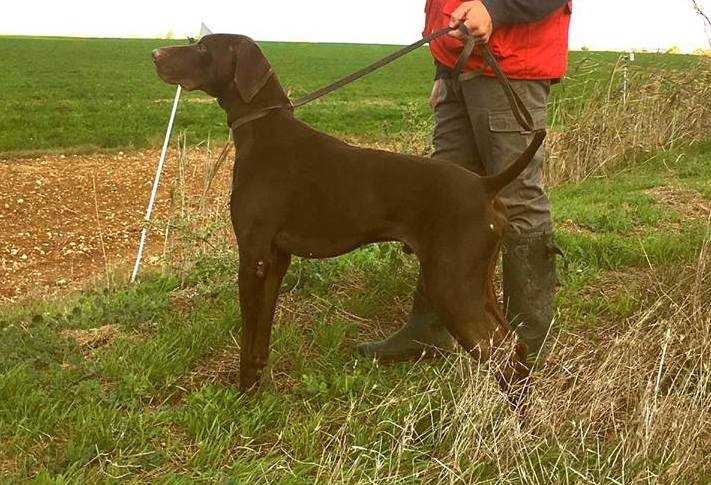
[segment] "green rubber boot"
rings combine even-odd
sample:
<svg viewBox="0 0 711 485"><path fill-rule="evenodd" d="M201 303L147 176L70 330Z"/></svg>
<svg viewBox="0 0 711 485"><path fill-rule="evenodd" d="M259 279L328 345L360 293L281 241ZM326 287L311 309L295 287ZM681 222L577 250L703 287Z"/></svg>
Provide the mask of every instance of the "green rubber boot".
<svg viewBox="0 0 711 485"><path fill-rule="evenodd" d="M453 339L447 330L441 323L425 293L423 280L420 275L414 297L413 306L406 325L397 332L384 340L362 344L357 347L357 352L364 356L387 362L396 362L416 359L425 356L433 356L453 350L454 346Z"/></svg>
<svg viewBox="0 0 711 485"><path fill-rule="evenodd" d="M507 320L516 331L520 338L527 346L527 352L539 364L545 360L546 352L544 345L550 331L553 314L553 304L557 282L556 273L556 254L560 254L560 250L554 245L552 234L524 235L508 236L504 239L502 259L503 267L504 306Z"/></svg>

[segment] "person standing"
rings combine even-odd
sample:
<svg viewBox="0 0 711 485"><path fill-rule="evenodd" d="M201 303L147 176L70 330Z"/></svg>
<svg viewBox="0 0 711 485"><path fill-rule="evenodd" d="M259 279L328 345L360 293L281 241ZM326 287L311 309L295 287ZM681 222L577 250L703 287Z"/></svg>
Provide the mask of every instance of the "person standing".
<svg viewBox="0 0 711 485"><path fill-rule="evenodd" d="M568 54L568 35L572 6L570 0L427 0L425 36L444 27L458 27L462 22L479 41L488 42L494 56L533 116L535 129L545 128L550 87L565 74ZM495 174L504 170L529 144L533 134L522 131L499 84L476 49L458 79L453 77L453 69L463 48L463 35L457 30L430 43L430 49L435 61L435 81L430 101L435 113L433 157L455 163L480 174ZM549 201L543 187L542 166L545 152L541 148L526 171L499 195L510 221L502 246L504 308L507 319L533 355L544 355L543 345L551 325L556 281L555 250ZM423 280L420 275L408 321L403 328L383 341L361 344L357 350L364 355L390 361L401 361L419 357L424 353L451 349L454 342L427 298Z"/></svg>

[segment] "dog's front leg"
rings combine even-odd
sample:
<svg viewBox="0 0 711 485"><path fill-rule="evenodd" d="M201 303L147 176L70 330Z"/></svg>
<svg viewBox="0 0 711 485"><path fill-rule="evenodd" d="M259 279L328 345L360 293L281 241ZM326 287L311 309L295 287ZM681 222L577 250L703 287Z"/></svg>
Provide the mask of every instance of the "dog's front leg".
<svg viewBox="0 0 711 485"><path fill-rule="evenodd" d="M258 384L263 370L268 362L270 339L274 312L279 291L283 277L289 265L290 256L273 249L271 253L262 258L255 257L240 251L239 290L243 327L241 342L240 377L240 386L242 390L246 391Z"/></svg>

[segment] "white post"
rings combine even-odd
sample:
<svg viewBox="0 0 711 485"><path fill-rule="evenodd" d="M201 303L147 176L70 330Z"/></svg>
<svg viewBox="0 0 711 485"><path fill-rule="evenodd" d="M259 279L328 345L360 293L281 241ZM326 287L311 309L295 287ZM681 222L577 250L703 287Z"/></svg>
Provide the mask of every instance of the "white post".
<svg viewBox="0 0 711 485"><path fill-rule="evenodd" d="M144 220L144 227L142 228L139 247L130 281L134 283L139 273L148 233L148 226L151 220L155 201L157 194L160 179L165 161L177 108L181 94L181 87L180 84L177 88L161 153L153 183L152 190L149 201Z"/></svg>
<svg viewBox="0 0 711 485"><path fill-rule="evenodd" d="M627 104L626 103L628 97L629 87L629 67L631 63L635 61L635 55L634 51L629 51L625 58L625 63L623 69L623 104Z"/></svg>
<svg viewBox="0 0 711 485"><path fill-rule="evenodd" d="M144 225L142 229L139 246L134 266L130 280L131 284L135 282L139 272L147 238L149 226L151 219L159 185L160 180L166 157L175 117L182 89L180 85L178 85L175 96L163 145L159 161L154 179L151 193L144 220ZM201 23L200 34L200 38L213 32L203 23Z"/></svg>

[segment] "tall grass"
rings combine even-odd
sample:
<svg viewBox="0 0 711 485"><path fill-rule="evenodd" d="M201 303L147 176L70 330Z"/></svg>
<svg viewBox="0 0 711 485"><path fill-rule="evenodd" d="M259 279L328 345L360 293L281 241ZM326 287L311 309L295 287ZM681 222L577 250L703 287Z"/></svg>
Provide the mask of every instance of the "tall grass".
<svg viewBox="0 0 711 485"><path fill-rule="evenodd" d="M711 127L711 58L700 57L684 67L660 65L658 69L650 69L650 62L633 63L621 56L617 63L610 64L595 57L576 58L570 67L569 76L556 86L551 96L549 119L550 128L546 142L547 154L544 175L547 185L556 185L570 181L579 182L588 178L613 174L631 167L652 157L661 150L666 150L708 139ZM356 144L422 156L432 153L432 114L423 114L414 102L404 106L400 130L375 137L347 136Z"/></svg>
<svg viewBox="0 0 711 485"><path fill-rule="evenodd" d="M319 482L468 483L484 480L506 483L703 483L711 477L711 467L705 457L711 443L711 365L711 300L710 271L711 223L694 264L673 270L652 268L634 273L641 291L638 311L625 320L600 318L592 328L567 328L551 338L553 360L535 375L531 401L523 418L510 412L486 369L462 355L451 355L436 378L426 382L404 378L374 402L369 388L351 396L336 425L314 430L323 449L316 460L301 464L297 458L281 461L283 467L313 466ZM686 73L633 74L626 100L614 92L615 80L597 84L592 99L558 106L548 170L554 183L610 174L630 166L638 155L702 139L707 135L710 108L703 97L710 95L708 63ZM230 179L218 147L203 146L188 151L182 143L180 165L204 173L202 184L191 197L183 181L174 186L175 213L166 225L173 236L169 238L164 261L169 271L188 268L198 254L230 251L232 237L225 207ZM421 142L426 126L413 123Z"/></svg>
<svg viewBox="0 0 711 485"><path fill-rule="evenodd" d="M548 139L549 155L545 172L548 183L554 184L566 181L580 181L589 177L613 173L627 166L637 158L677 146L706 139L711 130L711 59L701 57L696 66L685 70L649 70L630 65L622 57L606 80L593 80L589 82L584 97L562 97L556 102L553 117L555 127Z"/></svg>
<svg viewBox="0 0 711 485"><path fill-rule="evenodd" d="M711 438L711 407L708 402L711 377L711 289L709 285L709 239L705 241L695 265L675 273L654 271L645 276L647 293L641 310L624 322L601 322L585 334L564 332L555 337L555 360L535 377L535 389L527 413L521 421L514 413L502 412L502 400L483 370L466 357L452 357L442 377L426 384L404 382L373 407L361 406L367 395L355 399L341 426L328 435L319 464L321 479L328 482L371 482L406 483L416 479L429 483L471 483L486 477L498 483L633 483L637 482L702 483L711 476L707 455ZM381 435L367 447L352 445L360 434L363 416L398 416L395 433ZM385 421L374 426L392 430L393 426Z"/></svg>

